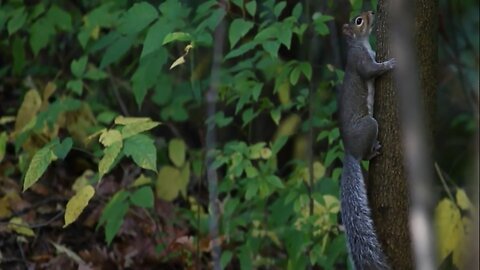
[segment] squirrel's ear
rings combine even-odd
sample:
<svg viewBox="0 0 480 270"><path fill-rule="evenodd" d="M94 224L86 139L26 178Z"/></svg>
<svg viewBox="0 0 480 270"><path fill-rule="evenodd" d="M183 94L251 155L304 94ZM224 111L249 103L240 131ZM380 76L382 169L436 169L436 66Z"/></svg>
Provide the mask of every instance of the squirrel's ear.
<svg viewBox="0 0 480 270"><path fill-rule="evenodd" d="M351 29L349 25L348 24L344 24L342 30L344 35L349 36L351 37L352 35L353 34Z"/></svg>

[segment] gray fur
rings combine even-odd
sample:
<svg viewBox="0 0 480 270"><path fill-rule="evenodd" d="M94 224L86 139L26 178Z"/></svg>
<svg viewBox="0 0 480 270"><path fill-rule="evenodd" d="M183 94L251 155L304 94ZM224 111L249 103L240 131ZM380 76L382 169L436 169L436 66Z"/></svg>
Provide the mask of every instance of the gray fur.
<svg viewBox="0 0 480 270"><path fill-rule="evenodd" d="M349 251L356 270L372 269L371 270L389 269L386 259L376 235L371 215L359 160L356 160L352 155L346 154L344 161L344 165L341 180L341 214L347 237L347 242Z"/></svg>
<svg viewBox="0 0 480 270"><path fill-rule="evenodd" d="M344 25L343 30L348 42L348 52L343 85L338 100L339 107L340 129L346 152L341 180L341 213L346 232L349 252L357 270L369 269L374 270L382 270L389 269L386 258L376 235L369 205L363 177L360 165L361 160L370 159L379 153L380 144L377 140L378 126L377 121L373 118L374 88L374 78L394 68L395 64L394 59L379 63L375 61L375 55L368 41L373 21L373 13L365 12L360 15L364 23L355 24L356 18L349 24Z"/></svg>

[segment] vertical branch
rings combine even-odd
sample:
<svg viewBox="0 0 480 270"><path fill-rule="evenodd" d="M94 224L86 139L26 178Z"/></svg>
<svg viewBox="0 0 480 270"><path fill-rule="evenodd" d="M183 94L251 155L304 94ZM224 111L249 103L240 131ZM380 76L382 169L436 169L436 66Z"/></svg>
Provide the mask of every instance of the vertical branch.
<svg viewBox="0 0 480 270"><path fill-rule="evenodd" d="M433 200L431 191L432 171L426 132L425 112L423 106L419 78L419 70L416 63L415 46L412 33L414 32L414 18L409 1L392 0L390 8L393 23L392 28L393 32L391 45L398 64L394 74L398 85L399 106L402 134L402 141L405 153L404 159L411 198L410 215L410 230L416 269L427 270L436 269L435 261L432 219ZM417 5L422 1L416 1Z"/></svg>
<svg viewBox="0 0 480 270"><path fill-rule="evenodd" d="M219 243L218 234L219 206L217 202L218 198L217 190L218 182L216 170L213 168L212 164L214 160L212 153L215 147L216 141L216 134L215 123L212 121L207 124L206 139L206 163L208 184L209 196L209 232L212 243L212 251L213 269L218 270L220 269L220 261L221 251ZM206 94L207 108L207 119L209 119L215 115L216 111L216 105L218 89L220 82L220 71L223 55L223 49L225 37L225 21L222 19L216 29L214 35L213 59L209 89ZM225 7L225 3L221 2L220 5Z"/></svg>

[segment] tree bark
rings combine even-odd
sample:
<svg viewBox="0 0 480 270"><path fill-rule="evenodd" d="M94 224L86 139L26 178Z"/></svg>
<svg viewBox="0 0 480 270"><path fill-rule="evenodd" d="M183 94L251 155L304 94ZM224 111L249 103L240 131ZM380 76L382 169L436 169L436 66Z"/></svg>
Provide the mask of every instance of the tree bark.
<svg viewBox="0 0 480 270"><path fill-rule="evenodd" d="M393 79L392 72L377 79L375 96L374 115L379 124L379 140L382 145L381 154L370 163L368 190L370 204L378 236L393 269L414 269L409 228L409 197L407 177L404 166L400 121L397 103L397 89ZM415 44L420 83L427 119L427 137L431 138L434 109L435 95L437 84L436 76L437 58L437 0L415 0L416 7L415 18ZM376 30L377 44L376 53L377 61L384 61L392 57L390 42L391 27L388 23L391 15L388 7L390 0L379 0L376 18Z"/></svg>

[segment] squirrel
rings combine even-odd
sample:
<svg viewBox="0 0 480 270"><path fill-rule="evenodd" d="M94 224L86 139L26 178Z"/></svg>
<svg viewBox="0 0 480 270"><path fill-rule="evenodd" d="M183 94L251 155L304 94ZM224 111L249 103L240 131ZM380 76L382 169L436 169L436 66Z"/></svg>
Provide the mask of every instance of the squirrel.
<svg viewBox="0 0 480 270"><path fill-rule="evenodd" d="M370 11L361 13L348 24L343 24L343 33L346 38L348 46L347 60L344 79L338 100L341 137L345 148L345 155L340 185L341 201L341 215L347 237L347 247L356 270L371 269L390 269L376 234L368 202L367 194L361 167L361 160L369 160L377 155L381 146L377 140L378 126L377 122L373 117L374 89L374 79L395 67L396 63L395 58L378 64L375 59L375 54L369 43L369 36L371 32L375 13Z"/></svg>

